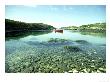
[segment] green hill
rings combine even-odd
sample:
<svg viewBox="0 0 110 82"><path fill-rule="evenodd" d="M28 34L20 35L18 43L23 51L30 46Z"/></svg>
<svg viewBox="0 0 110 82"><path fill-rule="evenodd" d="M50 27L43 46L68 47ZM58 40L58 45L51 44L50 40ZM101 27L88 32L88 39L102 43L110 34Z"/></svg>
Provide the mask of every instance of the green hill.
<svg viewBox="0 0 110 82"><path fill-rule="evenodd" d="M41 23L28 23L17 21L12 20L8 19L5 19L5 28L6 32L15 31L24 31L37 30L51 30L55 28L53 26Z"/></svg>
<svg viewBox="0 0 110 82"><path fill-rule="evenodd" d="M106 31L106 23L93 23L95 24L90 24L84 25L78 26L80 27L74 26L62 27L62 29L69 30L75 30L86 31L84 30L93 31L91 30L96 31L94 30L99 31Z"/></svg>
<svg viewBox="0 0 110 82"><path fill-rule="evenodd" d="M67 27L61 27L61 29L70 30L77 30L79 28L76 26L69 26Z"/></svg>

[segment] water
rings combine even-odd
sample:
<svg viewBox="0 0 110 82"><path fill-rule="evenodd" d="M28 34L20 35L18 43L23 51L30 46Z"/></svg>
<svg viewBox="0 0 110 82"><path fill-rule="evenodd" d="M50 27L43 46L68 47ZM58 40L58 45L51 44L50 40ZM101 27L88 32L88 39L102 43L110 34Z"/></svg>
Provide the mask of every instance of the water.
<svg viewBox="0 0 110 82"><path fill-rule="evenodd" d="M104 34L102 33L94 33L88 34L88 32L78 32L72 31L74 32L70 31L65 31L62 33L56 33L54 32L42 35L37 36L33 35L30 35L26 37L22 38L19 39L22 41L35 41L33 40L37 41L41 41L39 42L46 41L47 41L51 38L56 38L67 39L75 41L76 40L85 40L91 43L104 44L105 44L105 36L101 34Z"/></svg>
<svg viewBox="0 0 110 82"><path fill-rule="evenodd" d="M69 31L65 30L64 31L63 33L53 32L30 32L19 35L21 36L15 37L7 37L6 40L6 52L5 67L6 67L5 71L8 72L33 72L44 72L50 73L54 72L56 73L69 72L79 72L77 73L81 72L85 73L86 71L87 73L98 72L104 73L106 72L105 68L106 70L106 38L105 33L84 32L73 31ZM51 41L49 40L52 39Z"/></svg>

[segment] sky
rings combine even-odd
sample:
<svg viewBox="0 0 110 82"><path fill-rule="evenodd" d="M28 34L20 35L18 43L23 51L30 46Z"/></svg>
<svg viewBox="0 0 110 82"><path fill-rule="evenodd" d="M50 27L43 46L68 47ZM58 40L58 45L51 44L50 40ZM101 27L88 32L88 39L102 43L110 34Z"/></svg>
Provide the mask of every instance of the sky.
<svg viewBox="0 0 110 82"><path fill-rule="evenodd" d="M104 5L6 5L5 8L5 18L14 20L19 21L30 23L42 23L51 25L57 28L68 26L80 26L85 24L89 24L96 23L106 22L106 6Z"/></svg>

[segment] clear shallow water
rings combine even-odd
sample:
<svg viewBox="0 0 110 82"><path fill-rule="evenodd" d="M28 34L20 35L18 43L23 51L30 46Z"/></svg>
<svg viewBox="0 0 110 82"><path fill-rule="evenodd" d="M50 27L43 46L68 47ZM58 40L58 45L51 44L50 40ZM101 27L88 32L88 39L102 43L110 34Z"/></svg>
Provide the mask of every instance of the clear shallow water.
<svg viewBox="0 0 110 82"><path fill-rule="evenodd" d="M51 38L58 38L72 40L72 41L79 40L85 40L92 43L103 44L105 44L105 35L104 37L103 33L91 33L90 35L90 32L84 32L80 33L82 32L69 31L65 31L62 33L56 33L54 32L46 34L36 36L34 35L30 35L26 37L22 38L21 38L18 40L25 41L38 41L42 42L43 41L47 41ZM83 34L84 33L86 34Z"/></svg>
<svg viewBox="0 0 110 82"><path fill-rule="evenodd" d="M48 73L55 72L59 73L66 72L88 72L86 73L91 72L106 72L105 67L106 69L106 40L105 40L106 38L104 33L100 33L84 32L66 31L62 32L64 33L46 32L33 32L17 37L13 37L6 39L6 67L6 72L46 72ZM58 38L61 39L65 39L68 41L58 42L48 42L51 38L54 39ZM85 43L79 43L75 41L77 40L82 40L87 42ZM78 48L77 49L73 48L74 46ZM79 48L79 51L75 51L78 50Z"/></svg>

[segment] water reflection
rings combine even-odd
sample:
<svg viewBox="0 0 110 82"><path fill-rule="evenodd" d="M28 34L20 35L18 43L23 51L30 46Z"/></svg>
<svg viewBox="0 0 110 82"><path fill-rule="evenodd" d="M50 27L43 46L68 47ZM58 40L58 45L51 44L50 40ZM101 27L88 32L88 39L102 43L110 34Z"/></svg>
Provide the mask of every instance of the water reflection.
<svg viewBox="0 0 110 82"><path fill-rule="evenodd" d="M106 32L96 32L98 33L94 32L79 32L83 35L89 35L101 37L105 37L106 36Z"/></svg>
<svg viewBox="0 0 110 82"><path fill-rule="evenodd" d="M15 31L13 32L7 32L5 33L6 37L6 39L5 37L6 41L11 39L15 39L18 40L18 39L26 37L31 35L36 36L46 34L51 33L51 31L42 31L44 32L38 31L26 31L20 32L22 31L18 32L20 31Z"/></svg>
<svg viewBox="0 0 110 82"><path fill-rule="evenodd" d="M54 32L56 31L50 32L26 32L20 33L20 35L16 37L10 37L6 38L6 40L13 39L18 39L22 41L37 41L42 42L43 41L47 41L51 38L58 38L70 40L74 41L77 40L84 40L89 42L92 43L105 44L105 40L106 42L105 38L106 38L105 35L106 37L105 33L100 33L102 32L97 33L91 32L85 32L71 31L63 30L65 31L58 31Z"/></svg>

